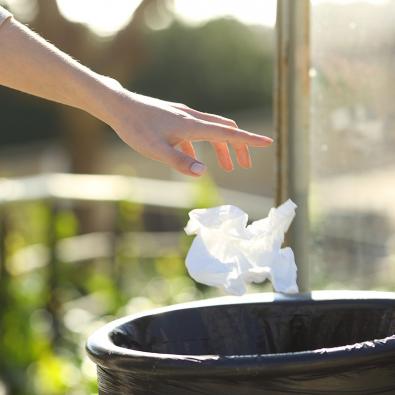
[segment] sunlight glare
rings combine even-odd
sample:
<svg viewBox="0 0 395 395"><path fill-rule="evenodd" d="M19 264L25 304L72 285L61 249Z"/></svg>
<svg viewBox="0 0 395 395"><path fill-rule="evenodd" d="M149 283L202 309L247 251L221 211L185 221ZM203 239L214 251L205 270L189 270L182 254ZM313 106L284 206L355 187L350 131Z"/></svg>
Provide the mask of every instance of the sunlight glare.
<svg viewBox="0 0 395 395"><path fill-rule="evenodd" d="M247 24L258 24L272 27L275 25L276 11L276 0L201 0L193 2L189 0L174 0L174 8L179 17L187 23L194 24L199 24L211 19L220 17L229 16Z"/></svg>
<svg viewBox="0 0 395 395"><path fill-rule="evenodd" d="M61 12L64 17L71 21L86 24L96 33L102 36L111 36L128 24L134 12L142 1L140 0L57 0L58 5Z"/></svg>

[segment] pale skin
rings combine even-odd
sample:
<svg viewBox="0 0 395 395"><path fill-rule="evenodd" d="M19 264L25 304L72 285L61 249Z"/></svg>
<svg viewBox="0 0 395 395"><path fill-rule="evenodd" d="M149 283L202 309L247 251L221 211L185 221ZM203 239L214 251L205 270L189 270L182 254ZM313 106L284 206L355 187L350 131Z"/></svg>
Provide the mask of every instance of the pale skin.
<svg viewBox="0 0 395 395"><path fill-rule="evenodd" d="M124 89L117 81L93 72L53 46L13 18L8 18L0 27L0 84L24 92L83 110L109 125L125 143L145 157L159 161L184 174L197 177L205 173L207 167L197 159L192 142L205 141L212 143L220 166L227 171L233 170L233 165L229 150L229 145L233 146L239 166L246 168L251 168L250 147L266 147L272 143L272 139L239 129L234 121L220 116L201 112L180 103L173 103L137 94Z"/></svg>

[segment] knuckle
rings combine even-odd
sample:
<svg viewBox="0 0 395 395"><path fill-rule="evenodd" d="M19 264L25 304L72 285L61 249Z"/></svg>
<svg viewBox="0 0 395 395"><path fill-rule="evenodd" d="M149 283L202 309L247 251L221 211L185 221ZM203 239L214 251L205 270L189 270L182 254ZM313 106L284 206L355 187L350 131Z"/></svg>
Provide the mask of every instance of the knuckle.
<svg viewBox="0 0 395 395"><path fill-rule="evenodd" d="M201 123L198 119L191 116L187 116L189 117L184 118L186 122L186 125L190 127L195 127L202 126L202 121Z"/></svg>
<svg viewBox="0 0 395 395"><path fill-rule="evenodd" d="M189 132L196 131L204 131L208 129L208 125L205 123L195 118L188 118L186 123L187 131L191 131Z"/></svg>
<svg viewBox="0 0 395 395"><path fill-rule="evenodd" d="M235 121L230 119L226 119L227 124L232 127L237 128L238 128L238 126L236 122Z"/></svg>
<svg viewBox="0 0 395 395"><path fill-rule="evenodd" d="M238 127L235 121L231 119L220 116L213 116L213 120L219 121L221 123L227 126L234 128L238 128Z"/></svg>

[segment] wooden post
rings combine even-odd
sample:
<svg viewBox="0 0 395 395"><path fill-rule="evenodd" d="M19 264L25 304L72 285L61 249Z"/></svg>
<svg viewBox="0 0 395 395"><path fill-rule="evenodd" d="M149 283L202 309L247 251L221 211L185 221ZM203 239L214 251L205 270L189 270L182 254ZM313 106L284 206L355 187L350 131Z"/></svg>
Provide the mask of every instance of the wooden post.
<svg viewBox="0 0 395 395"><path fill-rule="evenodd" d="M275 84L275 111L277 154L277 192L276 201L278 205L290 197L298 205L296 216L290 230L287 241L294 251L298 268L298 280L300 292L309 292L309 264L308 260L309 238L309 214L308 205L309 183L309 109L310 85L309 80L310 58L310 0L278 0L277 5L276 37L277 41L276 71Z"/></svg>

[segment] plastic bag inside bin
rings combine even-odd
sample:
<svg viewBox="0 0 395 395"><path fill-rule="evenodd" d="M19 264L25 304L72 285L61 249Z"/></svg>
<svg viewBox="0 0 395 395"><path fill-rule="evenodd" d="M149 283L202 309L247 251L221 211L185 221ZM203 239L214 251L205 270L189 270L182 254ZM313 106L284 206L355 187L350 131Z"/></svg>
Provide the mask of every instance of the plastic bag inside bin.
<svg viewBox="0 0 395 395"><path fill-rule="evenodd" d="M103 332L88 343L88 353L98 365L100 394L176 395L201 394L219 395L292 394L395 394L395 301L392 293L390 299L344 298L318 300L295 298L276 301L265 301L263 296L257 296L254 302L243 298L237 303L216 303L217 299L166 309L156 313L148 313L136 318L121 320L105 328L106 345L98 345Z"/></svg>

